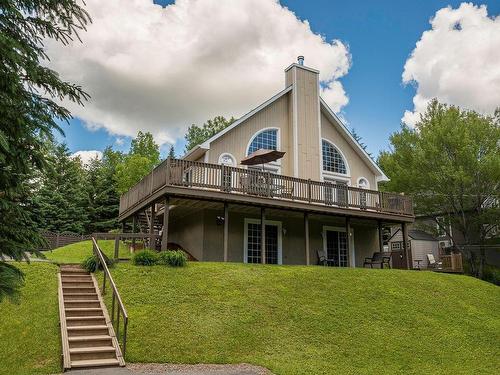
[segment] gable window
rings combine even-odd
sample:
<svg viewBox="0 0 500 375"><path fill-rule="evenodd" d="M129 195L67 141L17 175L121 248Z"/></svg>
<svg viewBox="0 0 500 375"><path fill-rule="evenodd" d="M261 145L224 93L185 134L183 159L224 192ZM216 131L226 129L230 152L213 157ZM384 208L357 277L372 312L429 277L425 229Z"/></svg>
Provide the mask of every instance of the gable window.
<svg viewBox="0 0 500 375"><path fill-rule="evenodd" d="M323 170L325 171L337 173L342 174L347 174L346 164L341 154L336 147L326 140L322 140L322 150Z"/></svg>
<svg viewBox="0 0 500 375"><path fill-rule="evenodd" d="M251 154L259 149L277 150L278 142L277 137L278 139L277 129L269 129L260 132L254 137L249 146L247 151L247 155Z"/></svg>

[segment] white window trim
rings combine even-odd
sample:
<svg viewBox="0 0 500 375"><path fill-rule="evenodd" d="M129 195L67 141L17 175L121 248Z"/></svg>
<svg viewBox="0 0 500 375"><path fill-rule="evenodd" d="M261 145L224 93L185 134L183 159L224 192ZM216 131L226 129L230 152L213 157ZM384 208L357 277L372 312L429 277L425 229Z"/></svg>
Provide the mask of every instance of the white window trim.
<svg viewBox="0 0 500 375"><path fill-rule="evenodd" d="M357 187L361 188L360 183L360 182L363 178L367 183L367 187L366 185L365 189L370 189L370 183L368 179L368 178L362 176L357 179Z"/></svg>
<svg viewBox="0 0 500 375"><path fill-rule="evenodd" d="M236 159L232 154L227 152L222 152L224 153L221 153L218 159L218 164L221 165L222 165L222 161L223 157L228 156L232 159L233 163L232 167L233 166L234 167L238 166L236 164Z"/></svg>
<svg viewBox="0 0 500 375"><path fill-rule="evenodd" d="M326 138L321 138L320 158L321 176L323 182L325 177L337 178L342 178L347 181L349 181L350 186L351 173L349 164L345 155L339 147L334 143L330 140ZM346 167L346 174L342 174L337 172L333 172L324 170L323 161L323 157L322 142L325 141L329 143L339 152L343 159L344 163Z"/></svg>
<svg viewBox="0 0 500 375"><path fill-rule="evenodd" d="M244 263L248 263L247 257L248 255L248 223L257 224L261 224L261 219L244 218L244 250L243 259ZM278 226L278 265L282 265L282 222L280 221L265 220L263 225L274 225Z"/></svg>
<svg viewBox="0 0 500 375"><path fill-rule="evenodd" d="M275 130L277 131L276 135L277 139L276 143L278 152L281 148L281 129L277 127L267 127L257 131L250 139L245 149L245 156L249 156L248 151L251 144L256 137L261 133L268 130ZM282 169L281 164L281 159L278 159L278 160L274 162L266 163L264 166L268 165L273 172L276 171L276 174L281 174ZM267 170L265 167L263 169ZM257 170L257 164L255 167L256 167ZM248 170L248 166L246 166L247 168Z"/></svg>
<svg viewBox="0 0 500 375"><path fill-rule="evenodd" d="M349 246L349 267L355 267L355 259L354 236L354 231L353 227L350 227L350 232L348 236ZM322 232L323 242L323 249L325 256L327 253L327 231L347 232L345 227L327 226L323 226Z"/></svg>

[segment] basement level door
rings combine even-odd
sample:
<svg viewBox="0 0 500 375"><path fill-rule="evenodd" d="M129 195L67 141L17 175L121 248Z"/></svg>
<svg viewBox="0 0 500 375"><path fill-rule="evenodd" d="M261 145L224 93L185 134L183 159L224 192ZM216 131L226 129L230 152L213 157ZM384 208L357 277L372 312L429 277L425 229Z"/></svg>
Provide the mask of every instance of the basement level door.
<svg viewBox="0 0 500 375"><path fill-rule="evenodd" d="M260 222L248 221L246 223L246 240L245 263L261 263L261 226ZM281 241L280 234L281 236L280 225L276 224L265 224L266 254L266 264L281 264L281 252L280 245Z"/></svg>
<svg viewBox="0 0 500 375"><path fill-rule="evenodd" d="M325 240L327 258L333 261L333 266L340 267L348 267L347 238L345 231L337 231L325 229L326 235L326 242Z"/></svg>

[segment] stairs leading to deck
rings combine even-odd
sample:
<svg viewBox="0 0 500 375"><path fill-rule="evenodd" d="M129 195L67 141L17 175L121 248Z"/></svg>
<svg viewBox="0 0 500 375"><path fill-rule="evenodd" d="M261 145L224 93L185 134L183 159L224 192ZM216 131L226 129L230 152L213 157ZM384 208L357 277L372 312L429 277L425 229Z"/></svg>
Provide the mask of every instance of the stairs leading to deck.
<svg viewBox="0 0 500 375"><path fill-rule="evenodd" d="M87 368L121 366L125 365L107 310L99 293L98 287L94 276L77 266L61 266L59 276L59 300L60 320L63 354L63 366L64 370L72 368Z"/></svg>

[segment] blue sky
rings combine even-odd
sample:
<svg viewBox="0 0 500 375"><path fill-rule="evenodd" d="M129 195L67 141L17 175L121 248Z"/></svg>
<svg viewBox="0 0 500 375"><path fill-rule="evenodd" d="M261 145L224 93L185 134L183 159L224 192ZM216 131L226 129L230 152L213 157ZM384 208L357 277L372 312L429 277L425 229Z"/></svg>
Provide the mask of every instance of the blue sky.
<svg viewBox="0 0 500 375"><path fill-rule="evenodd" d="M343 108L342 115L364 140L370 152L376 155L382 150L387 148L389 135L400 128L400 121L404 111L413 109L412 100L415 94L415 86L403 85L401 77L406 60L425 30L429 30L429 19L440 9L449 5L455 8L460 5L461 1L390 1L386 0L368 1L333 1L323 0L311 1L287 0L280 3L295 13L298 18L309 21L312 31L322 35L328 40L339 39L348 45L352 58L352 66L347 74L340 79L349 98L349 104ZM80 120L74 118L69 126L63 125L66 136L64 140L72 152L83 150L101 150L108 145L123 151L127 151L131 140L126 137L119 137L123 144L116 144L117 137L111 135L104 129L93 131L87 129ZM489 16L500 14L500 1L484 1L477 4L487 4ZM181 139L175 143L176 153L182 154L185 142ZM156 1L163 5L171 2L163 1Z"/></svg>

